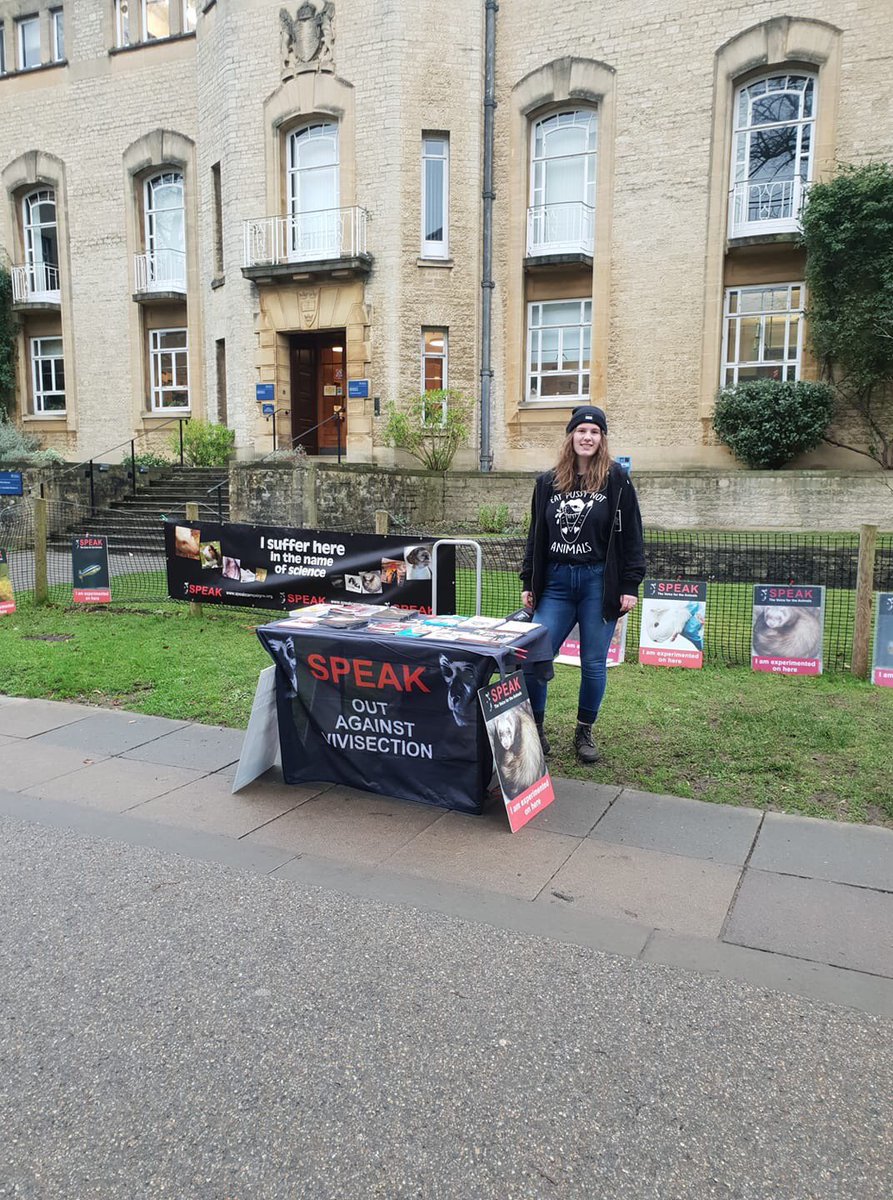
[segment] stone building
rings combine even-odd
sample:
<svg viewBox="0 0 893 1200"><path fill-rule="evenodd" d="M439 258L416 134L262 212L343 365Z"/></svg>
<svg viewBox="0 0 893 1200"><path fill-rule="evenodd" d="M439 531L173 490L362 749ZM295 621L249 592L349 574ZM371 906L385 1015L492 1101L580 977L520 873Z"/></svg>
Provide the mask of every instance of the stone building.
<svg viewBox="0 0 893 1200"><path fill-rule="evenodd" d="M262 404L273 404L278 445L300 438L313 454L334 451L339 407L350 461L395 461L380 435L387 402L442 384L480 395L486 0L311 0L284 8L275 0L0 0L0 229L21 322L15 419L72 459L98 455L136 435L165 440L181 415L203 416L231 425L244 458L271 451L274 424ZM831 173L836 162L893 157L893 6L886 0L615 0L610 4L510 0L496 12L491 446L495 468L535 468L547 463L573 404L590 397L609 412L613 448L644 468L728 465L729 456L710 436L710 414L719 382L753 377L808 378L816 372L804 346L804 259L797 245L798 213L810 183ZM862 459L828 448L804 460L806 466L861 465ZM478 428L459 464L478 463Z"/></svg>

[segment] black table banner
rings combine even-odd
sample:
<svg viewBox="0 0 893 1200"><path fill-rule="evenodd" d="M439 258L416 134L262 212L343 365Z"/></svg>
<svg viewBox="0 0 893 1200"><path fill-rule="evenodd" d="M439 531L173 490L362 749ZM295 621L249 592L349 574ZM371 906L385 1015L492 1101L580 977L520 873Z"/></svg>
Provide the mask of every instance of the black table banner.
<svg viewBox="0 0 893 1200"><path fill-rule="evenodd" d="M405 536L346 533L217 522L164 520L164 529L169 597L225 605L248 605L285 611L333 600L378 603L417 608L427 615L432 611L432 539L410 539ZM452 611L455 606L455 548L447 545L438 551L438 612Z"/></svg>
<svg viewBox="0 0 893 1200"><path fill-rule="evenodd" d="M498 669L504 675L518 664L513 646L477 648L418 638L376 635L366 630L295 629L276 623L259 628L257 635L277 665L277 705L283 772L286 782L331 781L368 791L468 813L480 813L492 773L492 756L476 693ZM538 626L518 640L544 677L552 676L551 647L545 630Z"/></svg>

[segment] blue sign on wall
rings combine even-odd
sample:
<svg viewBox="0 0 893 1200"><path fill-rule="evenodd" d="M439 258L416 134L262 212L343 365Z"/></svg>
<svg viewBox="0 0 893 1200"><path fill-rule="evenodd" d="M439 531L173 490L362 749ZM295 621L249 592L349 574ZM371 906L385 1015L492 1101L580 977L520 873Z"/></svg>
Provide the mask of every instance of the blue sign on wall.
<svg viewBox="0 0 893 1200"><path fill-rule="evenodd" d="M267 416L273 416L275 412L275 403L262 403L262 415Z"/></svg>
<svg viewBox="0 0 893 1200"><path fill-rule="evenodd" d="M615 460L629 475L631 472L631 456L620 455L615 458Z"/></svg>
<svg viewBox="0 0 893 1200"><path fill-rule="evenodd" d="M348 380L348 398L358 398L367 399L369 396L369 379L359 379L357 380Z"/></svg>
<svg viewBox="0 0 893 1200"><path fill-rule="evenodd" d="M21 472L11 471L0 471L0 495L10 495L19 496L23 495L23 477Z"/></svg>
<svg viewBox="0 0 893 1200"><path fill-rule="evenodd" d="M263 401L274 401L275 397L274 390L274 384L270 383L258 383L256 386L256 399L258 402Z"/></svg>

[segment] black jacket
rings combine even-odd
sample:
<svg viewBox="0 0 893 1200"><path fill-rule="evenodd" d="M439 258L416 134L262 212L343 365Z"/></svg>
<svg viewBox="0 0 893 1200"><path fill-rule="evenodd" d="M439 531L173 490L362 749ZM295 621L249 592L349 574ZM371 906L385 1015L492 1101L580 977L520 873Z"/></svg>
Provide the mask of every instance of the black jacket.
<svg viewBox="0 0 893 1200"><path fill-rule="evenodd" d="M644 577L646 569L641 515L635 490L627 472L617 464L612 464L605 489L613 517L606 554L604 573L604 592L603 615L606 620L616 620L620 615L620 597L625 594L635 595ZM547 501L554 487L554 471L549 471L537 476L531 506L531 520L526 549L520 576L524 590L533 591L535 602L542 596L547 571L549 536L545 517Z"/></svg>

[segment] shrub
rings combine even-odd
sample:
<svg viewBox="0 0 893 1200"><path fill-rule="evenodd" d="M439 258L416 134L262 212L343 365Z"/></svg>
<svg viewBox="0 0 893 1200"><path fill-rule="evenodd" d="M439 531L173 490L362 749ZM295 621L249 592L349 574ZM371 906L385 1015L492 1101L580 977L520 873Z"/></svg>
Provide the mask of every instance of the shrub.
<svg viewBox="0 0 893 1200"><path fill-rule="evenodd" d="M482 505L478 511L478 527L481 532L492 533L503 533L508 529L510 522L509 509L506 503L495 505Z"/></svg>
<svg viewBox="0 0 893 1200"><path fill-rule="evenodd" d="M135 462L137 467L153 468L162 467L169 467L173 465L172 460L163 455L151 451L147 451L135 455Z"/></svg>
<svg viewBox="0 0 893 1200"><path fill-rule="evenodd" d="M833 391L828 384L805 382L796 383L760 379L747 381L719 391L713 421L717 434L739 460L754 469L775 469L783 466L796 456L813 448L821 442L830 422L833 409Z"/></svg>
<svg viewBox="0 0 893 1200"><path fill-rule="evenodd" d="M9 403L14 393L17 319L12 307L12 291L11 274L6 267L0 265L0 413L9 408Z"/></svg>
<svg viewBox="0 0 893 1200"><path fill-rule="evenodd" d="M235 439L235 432L224 425L212 423L198 419L190 419L183 429L183 441L184 461L187 465L199 467L209 467L224 466L232 455ZM180 440L178 431L171 435L169 444L174 453L179 456Z"/></svg>
<svg viewBox="0 0 893 1200"><path fill-rule="evenodd" d="M37 465L55 463L64 461L62 455L53 449L41 449L39 441L35 436L24 433L7 419L4 413L0 410L0 462L25 462Z"/></svg>
<svg viewBox="0 0 893 1200"><path fill-rule="evenodd" d="M389 404L383 434L386 444L406 451L430 470L444 472L449 468L459 447L468 437L473 401L462 392L452 389L428 391L398 405L394 403Z"/></svg>

